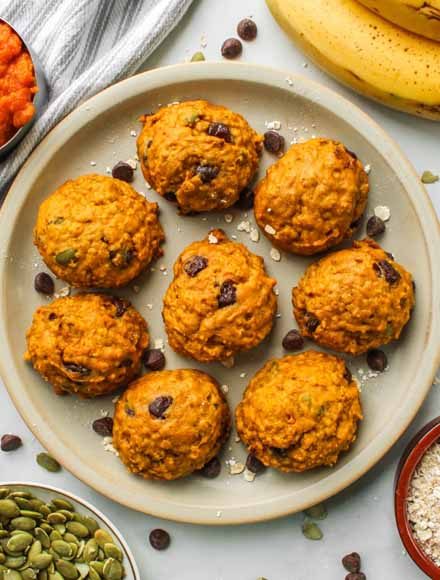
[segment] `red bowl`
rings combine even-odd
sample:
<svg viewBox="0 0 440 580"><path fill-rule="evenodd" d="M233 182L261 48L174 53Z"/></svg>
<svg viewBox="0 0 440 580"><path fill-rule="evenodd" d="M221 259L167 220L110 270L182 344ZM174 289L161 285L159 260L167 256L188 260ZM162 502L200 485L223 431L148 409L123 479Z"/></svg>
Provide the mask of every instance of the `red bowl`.
<svg viewBox="0 0 440 580"><path fill-rule="evenodd" d="M417 466L426 452L440 437L440 417L437 417L422 428L409 443L402 456L397 469L395 479L395 514L398 530L402 541L406 550L418 567L432 579L436 580L440 580L440 570L422 550L414 537L408 517L407 512L407 500L409 488L411 481Z"/></svg>

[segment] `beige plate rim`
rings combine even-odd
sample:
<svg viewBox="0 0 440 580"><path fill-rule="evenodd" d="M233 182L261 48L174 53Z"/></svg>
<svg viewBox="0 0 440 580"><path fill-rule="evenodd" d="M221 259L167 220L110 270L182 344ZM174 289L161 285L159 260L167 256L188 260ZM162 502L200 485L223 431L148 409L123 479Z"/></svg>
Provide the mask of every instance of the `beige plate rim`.
<svg viewBox="0 0 440 580"><path fill-rule="evenodd" d="M190 523L216 525L249 523L268 520L302 510L339 492L358 479L378 462L405 431L425 399L440 361L440 310L432 306L440 303L440 269L436 267L435 249L440 247L440 226L428 195L413 168L396 143L368 116L352 103L326 87L301 76L259 65L223 62L176 64L136 75L102 91L81 105L51 131L28 159L13 183L0 213L0 247L7 248L19 212L25 200L25 192L46 162L68 139L96 116L106 110L131 98L168 85L194 81L235 80L293 92L325 108L348 122L384 156L404 186L424 226L425 244L431 267L428 275L431 281L431 316L430 327L426 329L426 348L419 364L415 383L405 403L389 421L386 428L360 453L349 463L303 492L300 500L294 494L256 503L251 500L238 507L232 506L223 510L221 519L208 507L200 506L196 508L171 501L149 501L148 497L136 498L102 478L51 436L50 429L34 414L32 404L20 382L17 371L10 363L12 356L8 342L7 315L5 301L6 270L5 263L0 264L0 342L3 346L0 361L0 372L14 404L33 433L48 450L74 475L100 493L130 508L163 518Z"/></svg>

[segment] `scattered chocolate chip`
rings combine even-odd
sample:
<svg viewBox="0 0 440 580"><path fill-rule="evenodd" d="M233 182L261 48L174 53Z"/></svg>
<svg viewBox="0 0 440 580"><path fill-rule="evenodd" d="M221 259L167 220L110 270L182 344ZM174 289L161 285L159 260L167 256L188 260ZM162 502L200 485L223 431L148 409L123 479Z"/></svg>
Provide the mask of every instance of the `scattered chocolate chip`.
<svg viewBox="0 0 440 580"><path fill-rule="evenodd" d="M284 149L285 142L284 137L277 132L272 130L268 130L264 135L264 146L266 150L270 153L276 154L280 152Z"/></svg>
<svg viewBox="0 0 440 580"><path fill-rule="evenodd" d="M95 432L100 435L104 437L108 437L112 436L113 428L113 419L110 417L102 417L97 419L92 423L92 427Z"/></svg>
<svg viewBox="0 0 440 580"><path fill-rule="evenodd" d="M155 529L150 532L149 536L149 540L152 547L157 550L164 550L168 548L170 544L171 539L169 533L162 529Z"/></svg>
<svg viewBox="0 0 440 580"><path fill-rule="evenodd" d="M294 329L288 332L283 339L282 344L283 348L289 351L293 351L302 349L304 345L304 340L299 331Z"/></svg>
<svg viewBox="0 0 440 580"><path fill-rule="evenodd" d="M401 277L399 272L386 260L382 260L373 264L373 267L379 277L382 277L391 285L398 283Z"/></svg>
<svg viewBox="0 0 440 580"><path fill-rule="evenodd" d="M115 305L116 309L115 315L117 318L122 317L129 307L130 306L130 302L126 300L116 297L112 297L112 303Z"/></svg>
<svg viewBox="0 0 440 580"><path fill-rule="evenodd" d="M230 130L228 126L222 123L210 123L208 130L208 135L219 138L229 143L232 141L232 138Z"/></svg>
<svg viewBox="0 0 440 580"><path fill-rule="evenodd" d="M168 201L174 203L177 201L176 194L173 192L167 192L164 194L164 198Z"/></svg>
<svg viewBox="0 0 440 580"><path fill-rule="evenodd" d="M221 462L217 457L213 457L209 462L205 464L205 466L198 471L200 475L208 479L214 479L220 474L221 470Z"/></svg>
<svg viewBox="0 0 440 580"><path fill-rule="evenodd" d="M239 39L233 38L227 38L224 42L221 48L221 53L223 57L228 59L232 59L236 58L241 55L242 51L242 44Z"/></svg>
<svg viewBox="0 0 440 580"><path fill-rule="evenodd" d="M235 303L236 301L236 287L233 281L229 280L223 282L220 289L220 293L218 297L218 304L219 308L226 307Z"/></svg>
<svg viewBox="0 0 440 580"><path fill-rule="evenodd" d="M253 454L249 454L246 461L246 468L253 473L258 474L263 472L266 468L264 464L255 456Z"/></svg>
<svg viewBox="0 0 440 580"><path fill-rule="evenodd" d="M196 169L197 174L199 175L203 183L208 183L212 181L218 174L219 172L219 168L215 166L209 165L199 165Z"/></svg>
<svg viewBox="0 0 440 580"><path fill-rule="evenodd" d="M78 374L82 376L86 376L90 375L91 371L90 369L82 365L74 363L70 363L64 362L64 367L73 373Z"/></svg>
<svg viewBox="0 0 440 580"><path fill-rule="evenodd" d="M361 559L359 553L354 552L347 555L342 558L342 564L347 571L353 573L359 573L361 566Z"/></svg>
<svg viewBox="0 0 440 580"><path fill-rule="evenodd" d="M131 367L133 363L132 359L128 358L124 359L123 359L119 365L120 368L127 368Z"/></svg>
<svg viewBox="0 0 440 580"><path fill-rule="evenodd" d="M157 371L163 369L166 361L163 352L159 349L148 349L144 351L142 356L142 360L145 367L151 370Z"/></svg>
<svg viewBox="0 0 440 580"><path fill-rule="evenodd" d="M236 204L240 209L247 210L252 209L254 205L254 193L252 189L245 187L240 193L239 199L238 200Z"/></svg>
<svg viewBox="0 0 440 580"><path fill-rule="evenodd" d="M307 329L312 333L316 330L320 323L319 319L317 318L312 314L306 311L305 316L305 324Z"/></svg>
<svg viewBox="0 0 440 580"><path fill-rule="evenodd" d="M360 572L356 573L350 573L346 575L345 580L366 580L366 576L364 573Z"/></svg>
<svg viewBox="0 0 440 580"><path fill-rule="evenodd" d="M388 363L386 355L384 352L378 349L372 349L367 352L366 360L368 365L371 369L375 371L382 372L386 369Z"/></svg>
<svg viewBox="0 0 440 580"><path fill-rule="evenodd" d="M349 382L353 381L352 380L352 374L350 370L347 366L345 366L344 375L343 375L345 379Z"/></svg>
<svg viewBox="0 0 440 580"><path fill-rule="evenodd" d="M157 418L164 419L163 415L167 410L173 402L173 398L170 396L159 396L150 403L149 407L149 411L151 415Z"/></svg>
<svg viewBox="0 0 440 580"><path fill-rule="evenodd" d="M51 312L48 317L50 321L57 319L57 315L55 313Z"/></svg>
<svg viewBox="0 0 440 580"><path fill-rule="evenodd" d="M280 458L284 458L286 457L288 453L288 449L285 448L271 447L271 452L275 455Z"/></svg>
<svg viewBox="0 0 440 580"><path fill-rule="evenodd" d="M352 222L350 225L350 228L354 230L356 230L359 226L363 218L362 216Z"/></svg>
<svg viewBox="0 0 440 580"><path fill-rule="evenodd" d="M120 161L112 168L112 177L129 183L133 181L134 174L134 170L127 162Z"/></svg>
<svg viewBox="0 0 440 580"><path fill-rule="evenodd" d="M187 260L184 265L184 269L187 274L191 277L195 277L198 273L206 268L208 264L208 261L206 257L197 255Z"/></svg>
<svg viewBox="0 0 440 580"><path fill-rule="evenodd" d="M257 35L257 26L253 20L247 18L240 21L237 27L237 31L238 35L242 40L247 41L251 41L255 39Z"/></svg>
<svg viewBox="0 0 440 580"><path fill-rule="evenodd" d="M385 229L385 223L382 219L377 216L373 215L368 219L366 227L367 235L373 238L378 236L384 233Z"/></svg>
<svg viewBox="0 0 440 580"><path fill-rule="evenodd" d="M15 435L10 434L6 434L1 437L0 446L1 450L5 452L10 452L15 450L22 446L22 442L21 438Z"/></svg>
<svg viewBox="0 0 440 580"><path fill-rule="evenodd" d="M54 281L50 275L44 272L40 272L35 276L34 283L34 287L37 292L47 295L53 295L55 288Z"/></svg>

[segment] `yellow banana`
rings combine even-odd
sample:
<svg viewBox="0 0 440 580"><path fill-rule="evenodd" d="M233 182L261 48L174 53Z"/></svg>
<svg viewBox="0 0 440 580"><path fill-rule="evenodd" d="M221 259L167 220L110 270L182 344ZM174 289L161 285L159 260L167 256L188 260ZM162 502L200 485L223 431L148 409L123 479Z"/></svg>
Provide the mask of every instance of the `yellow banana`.
<svg viewBox="0 0 440 580"><path fill-rule="evenodd" d="M427 2L423 0L357 0L384 18L406 29L436 41L440 41L440 0L431 0Z"/></svg>
<svg viewBox="0 0 440 580"><path fill-rule="evenodd" d="M394 108L427 118L440 120L440 44L402 29L378 16L355 0L266 0L272 13L279 23L312 60L338 79L363 94Z"/></svg>

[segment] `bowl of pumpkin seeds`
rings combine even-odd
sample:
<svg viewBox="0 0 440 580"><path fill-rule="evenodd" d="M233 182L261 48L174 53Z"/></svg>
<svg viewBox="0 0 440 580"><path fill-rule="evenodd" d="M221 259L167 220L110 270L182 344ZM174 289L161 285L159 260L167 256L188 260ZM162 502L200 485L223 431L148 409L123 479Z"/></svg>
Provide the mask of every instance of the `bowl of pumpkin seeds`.
<svg viewBox="0 0 440 580"><path fill-rule="evenodd" d="M33 483L13 483L0 483L0 580L141 580L140 576L132 554L121 534L113 524L92 505L68 492L49 486Z"/></svg>

